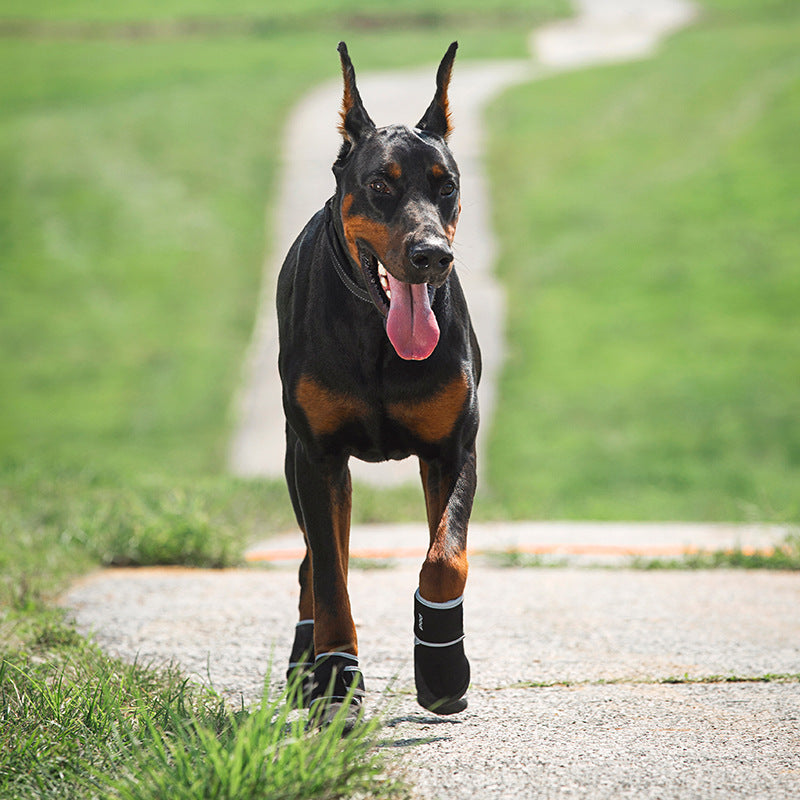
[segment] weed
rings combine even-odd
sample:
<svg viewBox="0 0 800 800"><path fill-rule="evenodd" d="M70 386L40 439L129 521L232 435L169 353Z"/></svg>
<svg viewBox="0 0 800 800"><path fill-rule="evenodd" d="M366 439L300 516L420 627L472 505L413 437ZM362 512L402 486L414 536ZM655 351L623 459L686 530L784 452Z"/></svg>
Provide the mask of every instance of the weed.
<svg viewBox="0 0 800 800"><path fill-rule="evenodd" d="M538 681L522 681L506 686L497 686L494 690L517 689L571 688L572 687L630 685L704 685L750 683L800 683L800 673L768 673L752 675L741 675L733 673L726 675L703 675L691 676L687 672L682 676L670 676L663 678L627 678L623 677L606 679L566 680L557 679Z"/></svg>
<svg viewBox="0 0 800 800"><path fill-rule="evenodd" d="M800 571L800 534L790 533L782 543L769 550L763 551L753 551L737 548L707 552L688 553L679 557L671 559L634 557L628 566L635 569L651 570L666 569L683 569L687 570L725 568Z"/></svg>
<svg viewBox="0 0 800 800"><path fill-rule="evenodd" d="M567 565L567 560L550 557L543 554L529 553L513 548L502 551L490 551L479 554L493 566L503 568L529 568L552 567L562 567Z"/></svg>
<svg viewBox="0 0 800 800"><path fill-rule="evenodd" d="M800 683L800 673L768 673L757 675L741 675L733 674L727 675L712 675L691 677L687 674L659 679L657 683L672 685L697 684L755 683Z"/></svg>
<svg viewBox="0 0 800 800"><path fill-rule="evenodd" d="M385 768L374 752L375 735L382 722L376 718L359 725L350 736L343 737L344 714L319 733L307 734L295 684L278 693L265 688L261 703L254 709L231 708L217 693L188 681L174 665L158 669L112 660L80 637L54 616L49 622L46 641L41 636L24 650L5 654L0 663L0 796L7 798L78 798L99 794L124 800L220 797L267 800L280 798L397 797L404 791L399 782L386 778Z"/></svg>

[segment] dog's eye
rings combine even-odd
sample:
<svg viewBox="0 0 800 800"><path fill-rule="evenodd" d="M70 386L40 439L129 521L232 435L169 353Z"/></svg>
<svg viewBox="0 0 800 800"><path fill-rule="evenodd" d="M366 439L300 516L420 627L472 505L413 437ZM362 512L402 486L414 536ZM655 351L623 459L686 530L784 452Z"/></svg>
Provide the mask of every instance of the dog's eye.
<svg viewBox="0 0 800 800"><path fill-rule="evenodd" d="M381 194L390 194L390 189L388 185L384 180L376 179L370 182L369 187L375 192Z"/></svg>
<svg viewBox="0 0 800 800"><path fill-rule="evenodd" d="M454 182L450 181L446 181L441 187L440 194L445 197L450 197L455 193L456 189Z"/></svg>

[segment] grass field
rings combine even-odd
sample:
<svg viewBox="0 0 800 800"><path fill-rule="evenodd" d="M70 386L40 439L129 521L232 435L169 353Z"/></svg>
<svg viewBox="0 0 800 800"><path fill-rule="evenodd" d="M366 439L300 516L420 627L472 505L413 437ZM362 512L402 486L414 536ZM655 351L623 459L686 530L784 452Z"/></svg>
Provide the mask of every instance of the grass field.
<svg viewBox="0 0 800 800"><path fill-rule="evenodd" d="M397 19L405 17L411 22L419 22L418 15L422 15L428 23L435 22L440 15L455 15L456 20L478 13L495 24L510 15L520 15L527 23L565 13L566 5L560 0L441 0L432 8L428 0L311 0L299 0L290 5L273 0L165 0L127 0L121 3L101 4L88 0L61 0L56 4L49 2L28 2L24 0L4 0L0 18L57 21L77 21L192 19L248 16L268 21L295 20L304 27L327 27L345 18L350 25L367 15L377 23L387 19L393 26Z"/></svg>
<svg viewBox="0 0 800 800"><path fill-rule="evenodd" d="M527 2L446 2L437 21L422 2L322 5L315 0L291 4L129 1L111 5L72 0L54 4L5 0L0 18L31 23L20 36L0 36L0 551L0 796L18 798L109 796L157 796L165 770L180 762L182 786L212 778L195 770L213 741L223 782L241 780L241 755L256 738L257 713L234 715L169 671L133 668L108 660L78 637L49 604L68 579L99 564L235 565L247 540L293 524L281 482L240 481L223 474L230 405L252 324L276 171L280 124L302 91L338 72L334 43L345 34L361 69L434 62L452 37L460 38L460 58L523 57L528 28L565 5L547 0L521 25ZM674 38L654 60L563 76L516 89L493 105L489 156L497 226L502 238L501 276L509 292L509 354L490 451L490 479L475 509L481 516L797 520L800 477L800 317L797 147L800 17L794 3L710 0L697 27ZM314 797L347 794L357 782L370 796L397 795L398 787L377 788L368 737L339 755L359 769L333 771ZM357 519L421 518L419 491L388 493L361 489L353 506ZM259 22L251 27L191 30L154 24L190 16L211 20L239 15ZM151 773L153 794L135 794L129 778ZM369 11L370 23L347 28L347 13ZM136 37L119 23L154 22ZM137 744L129 735L132 728L148 732ZM463 30L450 23L465 11Z"/></svg>
<svg viewBox="0 0 800 800"><path fill-rule="evenodd" d="M760 520L796 521L800 512L800 249L800 151L795 142L800 116L800 11L796 4L710 3L700 22L674 39L653 60L572 74L514 89L494 105L489 114L493 130L490 165L496 223L503 246L498 270L509 294L508 338L510 347L489 453L492 506L498 513L537 518Z"/></svg>
<svg viewBox="0 0 800 800"><path fill-rule="evenodd" d="M270 240L264 222L276 173L281 126L292 103L310 86L339 74L335 43L345 34L361 69L415 64L422 54L433 66L455 34L473 57L522 56L525 37L507 21L520 18L520 2L446 4L447 30L418 17L425 4L325 4L300 4L151 2L26 4L3 3L0 42L0 469L0 793L4 798L199 797L197 786L235 797L398 797L404 790L387 780L372 748L373 729L340 743L335 735L306 738L271 715L287 703L271 697L259 709L234 713L217 697L192 689L175 670L130 667L109 659L78 637L49 603L70 578L97 565L177 563L211 567L238 564L246 541L293 524L287 494L279 482L239 481L224 474L224 455L231 424L229 410L253 322L262 258ZM189 15L213 18L253 14L253 25L192 28L159 24ZM367 492L356 511L364 519L381 512L379 495ZM481 17L454 31L451 16L461 6ZM347 13L368 11L370 26L348 27ZM528 18L531 26L559 5L544 1ZM146 22L135 30L119 23Z"/></svg>

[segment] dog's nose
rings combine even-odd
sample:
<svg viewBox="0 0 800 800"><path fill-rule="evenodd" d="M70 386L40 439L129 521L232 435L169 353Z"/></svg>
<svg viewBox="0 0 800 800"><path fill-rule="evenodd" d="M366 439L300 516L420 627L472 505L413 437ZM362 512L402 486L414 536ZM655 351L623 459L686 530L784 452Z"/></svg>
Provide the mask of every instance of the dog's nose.
<svg viewBox="0 0 800 800"><path fill-rule="evenodd" d="M409 258L414 267L420 270L428 270L432 269L445 270L450 266L453 260L453 253L449 246L434 244L419 244L412 247L409 252Z"/></svg>

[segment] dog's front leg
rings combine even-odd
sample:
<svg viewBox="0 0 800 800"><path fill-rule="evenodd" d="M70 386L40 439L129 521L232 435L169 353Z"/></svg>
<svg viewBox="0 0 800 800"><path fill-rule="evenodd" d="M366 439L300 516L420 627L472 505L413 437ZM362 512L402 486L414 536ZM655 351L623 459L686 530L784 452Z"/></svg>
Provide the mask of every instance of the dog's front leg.
<svg viewBox="0 0 800 800"><path fill-rule="evenodd" d="M363 694L363 680L358 665L357 637L352 617L347 586L351 497L350 474L346 458L309 459L300 440L295 443L295 485L310 555L313 592L314 644L315 655L313 688L311 695L312 718L321 721L328 720L349 695L353 704L359 705Z"/></svg>
<svg viewBox="0 0 800 800"><path fill-rule="evenodd" d="M464 696L469 685L470 671L463 644L463 597L468 571L466 545L468 524L476 486L476 468L474 446L468 450L462 451L454 462L444 461L421 462L421 473L425 494L430 536L428 553L420 573L419 588L415 596L415 674L418 702L423 706L440 714L456 713L466 708L467 702Z"/></svg>

